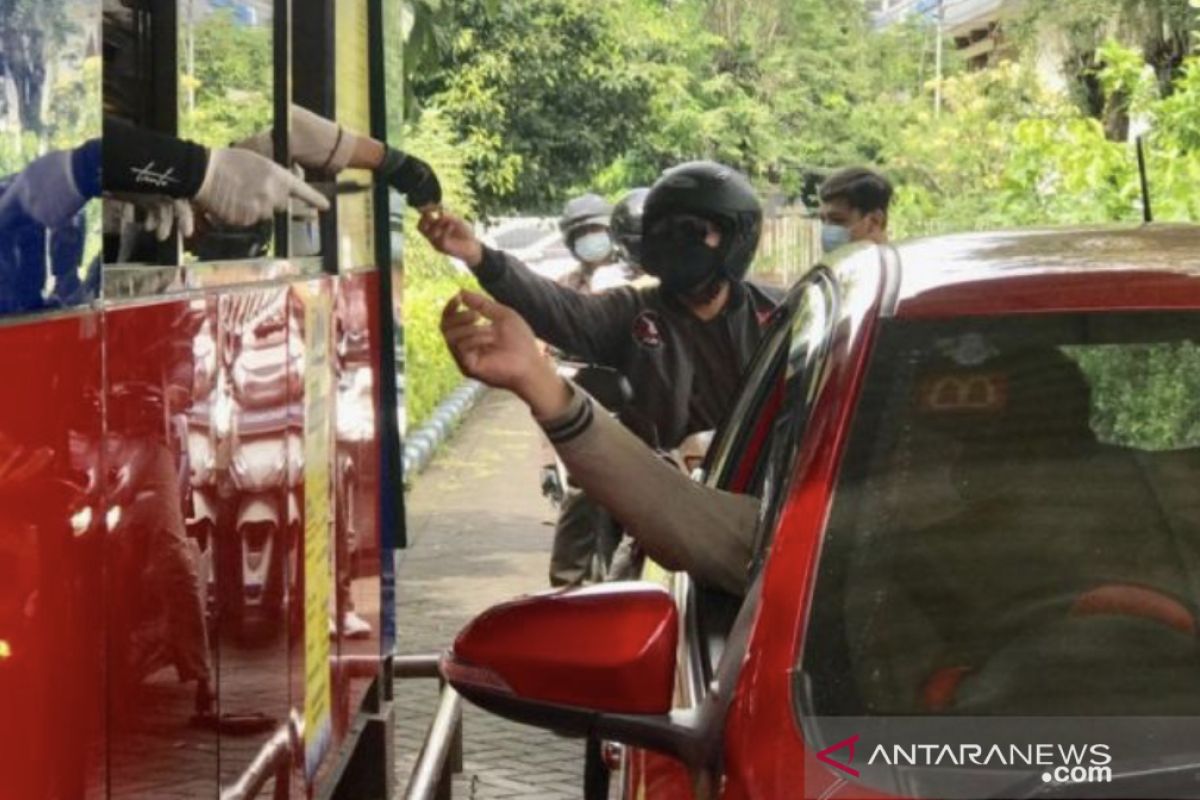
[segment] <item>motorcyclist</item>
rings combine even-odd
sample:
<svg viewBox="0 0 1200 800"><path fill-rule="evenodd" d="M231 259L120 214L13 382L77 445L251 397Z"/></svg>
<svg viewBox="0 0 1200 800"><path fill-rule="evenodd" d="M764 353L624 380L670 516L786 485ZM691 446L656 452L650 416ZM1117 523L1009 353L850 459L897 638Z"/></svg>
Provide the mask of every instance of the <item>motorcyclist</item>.
<svg viewBox="0 0 1200 800"><path fill-rule="evenodd" d="M641 265L642 257L642 228L645 200L650 191L648 187L638 187L626 193L613 208L610 228L618 263L599 269L593 277L592 284L594 290L599 291L625 285L649 286L655 284L655 279L646 275Z"/></svg>
<svg viewBox="0 0 1200 800"><path fill-rule="evenodd" d="M523 316L539 338L590 363L612 367L628 378L634 395L620 419L650 446L672 449L691 433L715 428L732 403L740 376L762 336L762 326L776 305L776 299L745 279L757 247L762 225L762 207L747 178L731 168L707 160L681 164L665 172L648 192L644 210L643 267L662 282L657 287L622 287L597 294L584 294L537 275L514 257L482 245L468 224L450 213L423 216L419 229L439 251L464 261L488 292Z"/></svg>
<svg viewBox="0 0 1200 800"><path fill-rule="evenodd" d="M599 267L613 263L614 245L609 223L614 208L599 195L588 193L570 200L565 206L559 224L564 243L578 262L578 266L559 279L561 284L577 291L593 292L592 279Z"/></svg>
<svg viewBox="0 0 1200 800"><path fill-rule="evenodd" d="M561 498L550 559L549 578L552 586L571 586L602 579L620 538L620 530L607 512L570 483L568 475L566 485L556 485ZM578 262L578 266L559 278L560 285L585 293L595 292L594 279L608 265L613 264L614 244L610 229L611 205L599 195L588 193L566 202L559 224L564 243ZM546 464L543 468L543 488L562 483L553 450L547 445L545 449ZM571 354L560 354L571 360Z"/></svg>

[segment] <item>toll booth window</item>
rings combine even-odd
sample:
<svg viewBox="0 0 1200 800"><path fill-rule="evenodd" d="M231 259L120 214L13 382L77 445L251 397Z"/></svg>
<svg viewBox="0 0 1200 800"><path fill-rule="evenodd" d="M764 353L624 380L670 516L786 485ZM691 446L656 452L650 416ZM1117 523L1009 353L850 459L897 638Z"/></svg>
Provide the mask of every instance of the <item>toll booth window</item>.
<svg viewBox="0 0 1200 800"><path fill-rule="evenodd" d="M254 149L267 158L275 158L271 138L275 109L273 0L178 0L179 47L179 136L213 149L256 142ZM205 214L196 238L185 250L185 260L238 260L268 256L273 253L274 221L268 219L247 227L228 224Z"/></svg>
<svg viewBox="0 0 1200 800"><path fill-rule="evenodd" d="M222 192L211 188L216 155L237 144L269 161L276 160L271 134L276 113L275 0L104 0L104 112L106 125L121 122L118 136L106 132L105 164L138 169L112 169L113 176L138 172L135 189L105 194L105 261L111 265L175 265L196 261L246 261L275 255L275 220L266 213L249 222L237 214L215 213L213 202L187 202L201 191L234 198L235 187ZM112 296L152 293L163 289L160 278L110 268L106 276L106 292ZM115 155L128 138L141 138L156 137L145 155L129 165ZM220 174L245 173L246 169L233 168Z"/></svg>
<svg viewBox="0 0 1200 800"><path fill-rule="evenodd" d="M41 0L35 3L22 3L0 15L0 314L11 315L82 304L94 299L99 287L99 203L92 201L99 194L100 114L99 7L94 0Z"/></svg>

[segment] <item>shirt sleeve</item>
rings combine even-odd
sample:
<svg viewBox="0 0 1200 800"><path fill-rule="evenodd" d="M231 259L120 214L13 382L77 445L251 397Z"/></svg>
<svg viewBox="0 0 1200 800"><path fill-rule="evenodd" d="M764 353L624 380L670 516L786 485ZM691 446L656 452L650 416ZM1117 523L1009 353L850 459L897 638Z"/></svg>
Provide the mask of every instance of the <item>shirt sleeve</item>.
<svg viewBox="0 0 1200 800"><path fill-rule="evenodd" d="M687 571L695 580L738 594L745 592L759 506L755 497L728 493L697 483L666 462L595 404L583 391L574 386L571 405L558 417L540 422L573 479L587 495L607 509L654 560L669 569Z"/></svg>
<svg viewBox="0 0 1200 800"><path fill-rule="evenodd" d="M192 197L201 189L208 164L208 152L201 145L133 125L117 118L105 117L102 161L103 165L102 179L104 191L116 192L158 194L182 198Z"/></svg>
<svg viewBox="0 0 1200 800"><path fill-rule="evenodd" d="M619 368L631 325L638 308L637 290L622 288L594 295L568 288L535 273L513 256L485 247L483 263L474 271L480 283L497 301L513 308L525 319L538 337L559 349L592 363Z"/></svg>

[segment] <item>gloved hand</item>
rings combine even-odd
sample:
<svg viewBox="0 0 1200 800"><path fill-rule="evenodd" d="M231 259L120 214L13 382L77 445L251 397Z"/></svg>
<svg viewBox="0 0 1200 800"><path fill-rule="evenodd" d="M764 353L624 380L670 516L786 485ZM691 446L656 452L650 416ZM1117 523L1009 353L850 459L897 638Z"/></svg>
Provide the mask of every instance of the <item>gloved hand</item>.
<svg viewBox="0 0 1200 800"><path fill-rule="evenodd" d="M424 212L442 204L442 190L437 175L427 162L398 150L388 148L384 161L377 171L383 176L395 190L407 196L408 204Z"/></svg>
<svg viewBox="0 0 1200 800"><path fill-rule="evenodd" d="M292 159L307 169L336 174L347 167L357 146L360 137L347 129L294 103L291 107L290 139L289 144ZM236 144L239 148L251 150L269 159L274 159L272 132L268 129Z"/></svg>
<svg viewBox="0 0 1200 800"><path fill-rule="evenodd" d="M30 219L48 229L55 229L65 224L84 207L87 200L76 185L72 172L71 155L70 151L54 151L29 163L14 180L0 203L0 219L4 226L16 224L23 219Z"/></svg>
<svg viewBox="0 0 1200 800"><path fill-rule="evenodd" d="M183 199L175 199L162 196L152 196L139 203L145 210L144 229L149 232L153 231L158 241L164 241L170 236L172 228L177 224L182 237L186 239L192 236L194 229L194 213L190 201Z"/></svg>
<svg viewBox="0 0 1200 800"><path fill-rule="evenodd" d="M246 227L271 218L275 212L287 211L289 200L295 200L301 205L300 212L327 211L331 205L323 195L287 170L272 161L249 150L233 148L211 150L204 180L194 199L201 208L220 220L234 226Z"/></svg>

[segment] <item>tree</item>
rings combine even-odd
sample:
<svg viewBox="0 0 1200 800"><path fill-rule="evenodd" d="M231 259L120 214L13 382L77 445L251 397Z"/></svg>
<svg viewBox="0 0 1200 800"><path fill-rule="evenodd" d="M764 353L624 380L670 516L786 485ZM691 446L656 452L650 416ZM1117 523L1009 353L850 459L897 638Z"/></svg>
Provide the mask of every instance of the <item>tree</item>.
<svg viewBox="0 0 1200 800"><path fill-rule="evenodd" d="M65 12L65 0L0 0L0 73L4 74L13 85L22 129L40 137L44 132L43 108L47 81L46 64L57 48L62 45L70 31L71 26Z"/></svg>
<svg viewBox="0 0 1200 800"><path fill-rule="evenodd" d="M1072 86L1075 99L1088 114L1101 119L1106 110L1106 98L1098 77L1099 71L1105 66L1100 46L1112 39L1139 50L1142 58L1153 69L1161 94L1169 94L1181 73L1185 59L1194 49L1193 32L1200 30L1191 0L1073 0L1069 2L1054 0L1028 0L1020 22L1015 27L1018 37L1027 49L1039 47L1039 32L1053 31L1063 44L1063 68ZM1110 118L1109 131L1116 139L1121 135L1120 124L1114 127Z"/></svg>
<svg viewBox="0 0 1200 800"><path fill-rule="evenodd" d="M553 209L563 201L570 185L582 183L631 144L637 119L644 113L648 92L644 81L627 69L603 6L572 0L526 0L503 4L493 13L479 0L454 5L456 35L452 52L432 74L414 77L414 92L428 104L441 109L454 124L472 170L472 183L482 210L492 213L508 209Z"/></svg>

